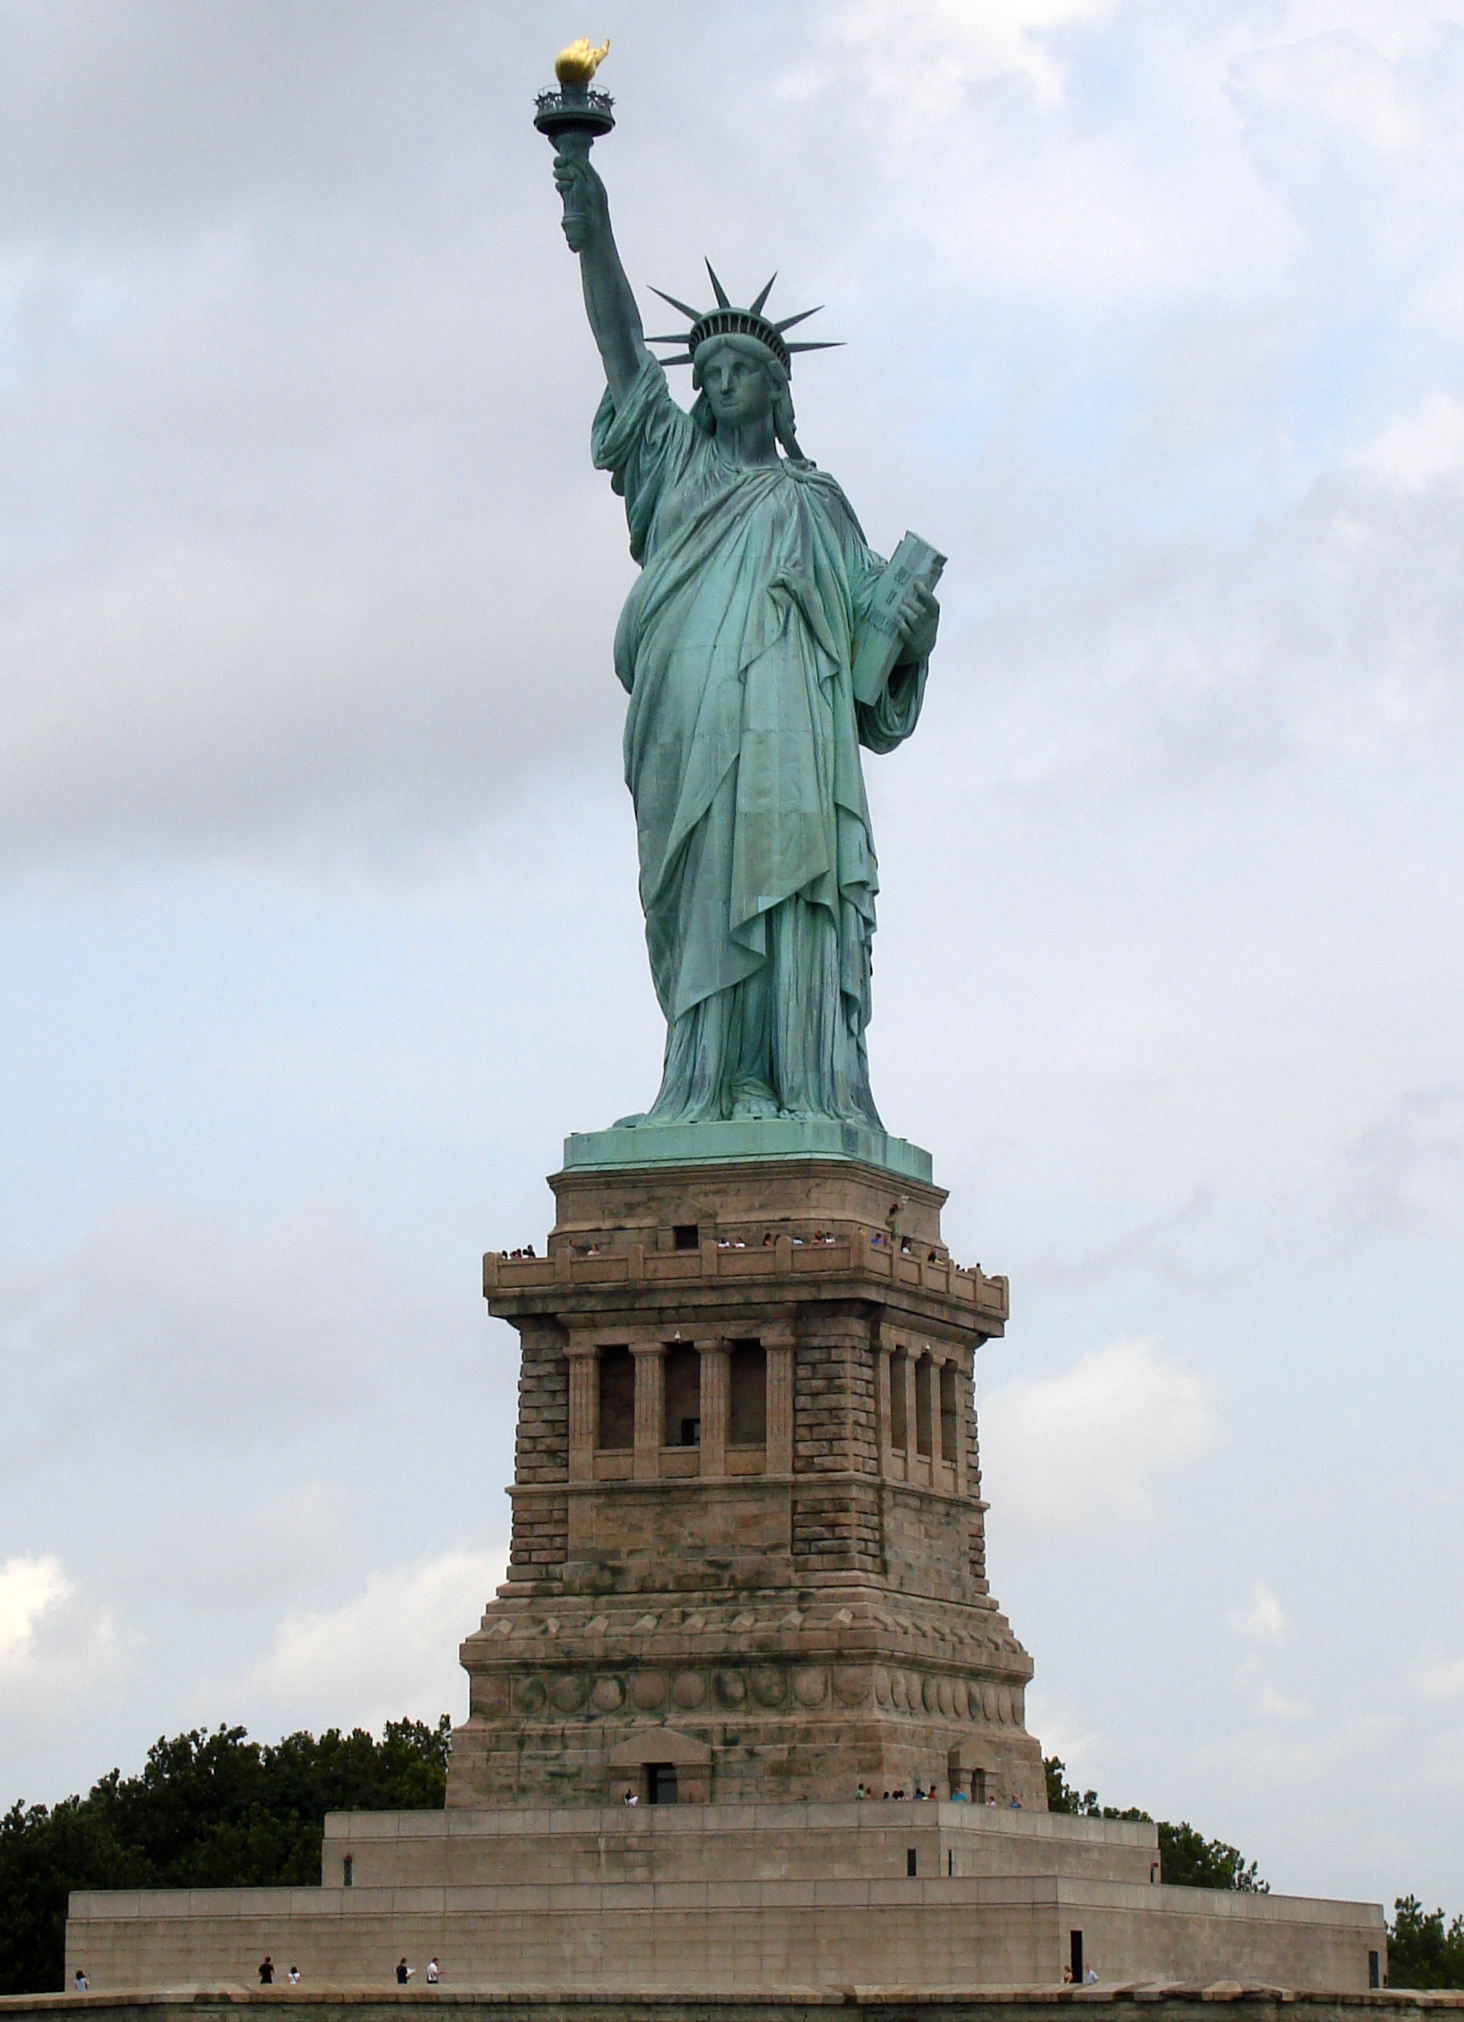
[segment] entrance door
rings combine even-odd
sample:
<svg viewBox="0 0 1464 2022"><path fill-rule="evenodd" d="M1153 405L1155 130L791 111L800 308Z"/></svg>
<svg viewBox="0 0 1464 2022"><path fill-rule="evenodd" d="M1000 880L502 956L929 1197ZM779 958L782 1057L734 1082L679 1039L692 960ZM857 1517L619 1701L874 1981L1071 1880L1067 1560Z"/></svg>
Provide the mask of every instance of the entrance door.
<svg viewBox="0 0 1464 2022"><path fill-rule="evenodd" d="M676 1765L667 1763L652 1763L647 1766L648 1800L650 1804L675 1804L678 1800Z"/></svg>

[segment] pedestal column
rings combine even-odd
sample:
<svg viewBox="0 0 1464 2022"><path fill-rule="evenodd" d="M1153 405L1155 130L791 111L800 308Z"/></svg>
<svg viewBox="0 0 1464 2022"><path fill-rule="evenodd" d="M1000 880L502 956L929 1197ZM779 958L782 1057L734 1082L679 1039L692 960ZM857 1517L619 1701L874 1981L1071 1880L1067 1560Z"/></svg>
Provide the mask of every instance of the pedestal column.
<svg viewBox="0 0 1464 2022"><path fill-rule="evenodd" d="M571 1335L565 1350L569 1365L568 1403L568 1478L572 1481L591 1481L598 1430L599 1385L598 1380L598 1344L596 1340Z"/></svg>
<svg viewBox="0 0 1464 2022"><path fill-rule="evenodd" d="M793 1454L793 1333L790 1321L763 1327L761 1338L766 1358L766 1380L765 1467L768 1475L791 1475Z"/></svg>
<svg viewBox="0 0 1464 2022"><path fill-rule="evenodd" d="M640 1341L630 1344L634 1362L634 1436L633 1475L636 1480L658 1479L660 1468L660 1451L664 1441L665 1370L666 1345L659 1341Z"/></svg>
<svg viewBox="0 0 1464 2022"><path fill-rule="evenodd" d="M700 1473L703 1478L726 1476L726 1447L729 1412L729 1352L725 1340L698 1340L695 1344L700 1356Z"/></svg>

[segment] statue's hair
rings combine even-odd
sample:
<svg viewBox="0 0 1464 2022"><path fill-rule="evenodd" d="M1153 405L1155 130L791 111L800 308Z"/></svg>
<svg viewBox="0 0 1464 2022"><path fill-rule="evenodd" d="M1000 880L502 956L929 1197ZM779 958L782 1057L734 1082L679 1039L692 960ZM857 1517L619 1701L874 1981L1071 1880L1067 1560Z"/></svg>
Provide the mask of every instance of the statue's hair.
<svg viewBox="0 0 1464 2022"><path fill-rule="evenodd" d="M691 419L706 435L715 436L717 423L703 388L703 366L721 348L732 350L762 366L773 390L772 416L775 436L789 458L800 463L807 462L796 440L795 417L788 375L778 358L755 337L738 333L725 333L708 338L697 348L692 369L692 384L698 395L691 411Z"/></svg>

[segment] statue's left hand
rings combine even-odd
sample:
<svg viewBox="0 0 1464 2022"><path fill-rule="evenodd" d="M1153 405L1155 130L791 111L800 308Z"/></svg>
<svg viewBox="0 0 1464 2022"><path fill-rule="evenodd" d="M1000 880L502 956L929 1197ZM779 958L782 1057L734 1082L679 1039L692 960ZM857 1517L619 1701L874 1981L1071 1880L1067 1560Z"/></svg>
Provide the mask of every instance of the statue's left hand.
<svg viewBox="0 0 1464 2022"><path fill-rule="evenodd" d="M906 592L898 622L902 645L901 660L906 663L915 663L928 657L936 642L940 611L939 603L932 592L919 583L912 583Z"/></svg>

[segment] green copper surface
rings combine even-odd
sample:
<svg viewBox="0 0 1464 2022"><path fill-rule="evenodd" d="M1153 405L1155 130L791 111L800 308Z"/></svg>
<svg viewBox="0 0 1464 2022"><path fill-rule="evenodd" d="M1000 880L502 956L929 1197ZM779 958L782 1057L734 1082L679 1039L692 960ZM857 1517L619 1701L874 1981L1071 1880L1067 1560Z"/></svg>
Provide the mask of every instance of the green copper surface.
<svg viewBox="0 0 1464 2022"><path fill-rule="evenodd" d="M886 563L871 549L839 484L802 456L794 431L789 346L758 307L738 310L713 274L719 308L697 319L691 413L673 399L661 366L648 352L637 307L614 244L604 186L583 152L558 154L554 172L608 384L592 427L592 458L625 502L632 555L642 570L619 619L613 664L629 697L624 736L625 777L634 801L649 964L668 1029L661 1091L636 1129L569 1140L578 1161L645 1163L668 1128L759 1126L746 1142L771 1145L761 1126L778 1123L790 1142L811 1142L821 1124L862 1132L877 1165L925 1155L886 1136L870 1091L866 1047L878 872L860 751L890 752L914 731L920 714L939 610L925 585L899 591L887 674L867 702L855 697L851 671Z"/></svg>
<svg viewBox="0 0 1464 2022"><path fill-rule="evenodd" d="M932 1155L921 1147L876 1128L824 1118L773 1117L697 1123L647 1124L570 1135L564 1142L564 1169L623 1169L670 1164L707 1164L777 1159L848 1159L927 1184L932 1183Z"/></svg>

